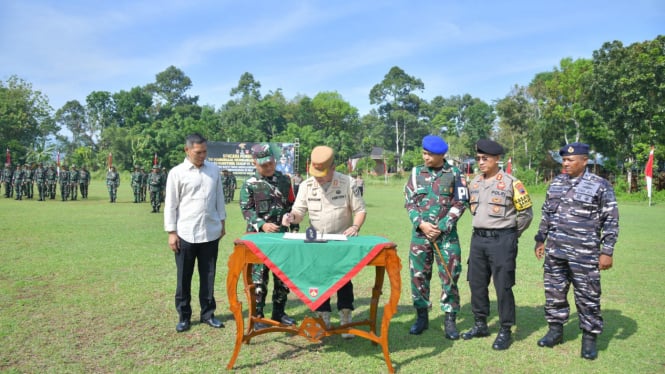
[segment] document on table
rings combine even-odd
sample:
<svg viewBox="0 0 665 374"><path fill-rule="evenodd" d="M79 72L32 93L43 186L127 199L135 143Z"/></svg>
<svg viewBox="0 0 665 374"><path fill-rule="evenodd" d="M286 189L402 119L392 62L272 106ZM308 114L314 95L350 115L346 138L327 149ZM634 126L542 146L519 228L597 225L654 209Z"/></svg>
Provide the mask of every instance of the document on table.
<svg viewBox="0 0 665 374"><path fill-rule="evenodd" d="M338 241L344 241L348 240L346 236L342 234L323 234L322 237L317 237L317 239L325 240ZM306 233L292 233L286 232L283 237L284 239L299 240L306 240Z"/></svg>

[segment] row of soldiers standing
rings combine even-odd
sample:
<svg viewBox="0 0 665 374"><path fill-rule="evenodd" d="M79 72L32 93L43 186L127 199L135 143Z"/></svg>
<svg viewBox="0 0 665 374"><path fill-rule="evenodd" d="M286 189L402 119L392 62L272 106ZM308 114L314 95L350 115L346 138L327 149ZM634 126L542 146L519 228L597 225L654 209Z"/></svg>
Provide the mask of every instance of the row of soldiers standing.
<svg viewBox="0 0 665 374"><path fill-rule="evenodd" d="M10 198L15 196L15 200L29 199L33 199L34 189L36 183L38 193L39 201L44 201L47 199L55 199L56 195L56 185L60 184L61 197L62 201L70 200L77 200L79 188L83 199L87 198L90 179L90 173L84 165L79 171L74 164L71 169L66 166L62 166L61 171L56 169L55 165L51 165L45 168L41 162L34 169L28 164L18 166L13 171L11 164L6 163L1 175L0 182L4 185L6 198Z"/></svg>
<svg viewBox="0 0 665 374"><path fill-rule="evenodd" d="M154 165L152 169L151 173L145 173L144 167L135 166L134 170L131 175L131 185L134 196L134 203L138 203L145 202L146 198L146 193L149 188L150 196L150 200L152 208L152 213L159 213L161 205L164 201L167 176L167 171L165 167L160 169L158 165Z"/></svg>

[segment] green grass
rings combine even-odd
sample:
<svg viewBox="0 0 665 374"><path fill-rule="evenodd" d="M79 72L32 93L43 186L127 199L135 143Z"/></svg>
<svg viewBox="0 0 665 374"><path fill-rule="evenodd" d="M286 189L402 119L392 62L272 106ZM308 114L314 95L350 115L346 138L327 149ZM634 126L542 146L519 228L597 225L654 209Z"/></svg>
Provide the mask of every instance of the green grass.
<svg viewBox="0 0 665 374"><path fill-rule="evenodd" d="M225 286L228 259L234 239L243 234L244 226L236 201L227 208L228 235L221 241L216 290L219 317L226 321L227 328L217 330L195 323L190 331L178 335L174 329L177 318L173 303L175 284L175 265L163 228L162 215L151 214L149 204L134 204L127 183L120 188L117 204L110 204L102 181L93 181L89 201L16 201L0 197L0 362L0 370L7 372L222 372L231 356L236 329L228 308ZM409 294L408 262L409 224L403 207L402 182L366 181L368 219L361 233L384 236L397 243L402 262L402 293L397 314L393 318L390 331L391 360L399 373L438 373L448 369L457 372L507 373L514 372L665 372L665 339L661 339L664 281L665 203L647 207L645 202L620 202L621 230L612 270L602 273L602 305L606 329L599 339L599 359L591 362L579 358L581 336L575 312L565 329L565 343L553 349L538 348L535 342L548 330L543 315L542 263L534 258L532 246L544 193L535 193L536 219L521 241L516 285L517 319L513 345L508 351L496 352L490 348L494 337L452 342L443 338L441 311L433 310L429 329L422 336L410 336L408 330L415 317ZM386 372L381 349L360 337L347 342L337 335L317 344L284 333L258 336L242 348L234 367L240 372L274 373L317 372ZM374 270L365 268L355 279L357 314L367 316ZM462 309L458 322L461 331L473 326L465 266L460 281ZM470 215L466 212L459 224L464 263L467 257L470 234ZM311 313L292 293L286 310L298 320ZM492 296L492 315L489 321L493 336L497 331L496 305ZM433 293L437 295L441 287L433 281ZM193 295L199 291L194 280ZM198 302L192 303L197 316Z"/></svg>

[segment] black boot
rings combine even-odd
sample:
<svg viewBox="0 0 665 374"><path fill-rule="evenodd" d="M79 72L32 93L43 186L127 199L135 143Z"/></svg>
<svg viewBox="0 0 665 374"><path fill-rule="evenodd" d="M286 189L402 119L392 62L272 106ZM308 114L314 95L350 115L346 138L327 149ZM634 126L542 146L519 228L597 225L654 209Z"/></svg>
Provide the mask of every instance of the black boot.
<svg viewBox="0 0 665 374"><path fill-rule="evenodd" d="M549 329L546 335L538 341L538 346L543 347L547 347L551 348L563 342L563 325L559 323L549 323Z"/></svg>
<svg viewBox="0 0 665 374"><path fill-rule="evenodd" d="M475 337L485 337L489 336L489 330L486 322L486 318L480 317L476 317L474 327L468 331L462 334L462 338L466 341Z"/></svg>
<svg viewBox="0 0 665 374"><path fill-rule="evenodd" d="M411 334L418 335L428 328L428 308L417 308L417 318L415 323L411 327L409 333Z"/></svg>
<svg viewBox="0 0 665 374"><path fill-rule="evenodd" d="M509 348L512 342L511 339L511 327L501 327L499 332L493 344L492 348L495 350L505 350Z"/></svg>
<svg viewBox="0 0 665 374"><path fill-rule="evenodd" d="M581 352L581 357L588 360L594 360L597 358L598 354L596 346L596 339L597 335L591 332L583 331L582 343Z"/></svg>
<svg viewBox="0 0 665 374"><path fill-rule="evenodd" d="M271 319L280 323L287 326L291 326L296 324L296 321L284 312L285 307L285 303L273 303L273 309Z"/></svg>
<svg viewBox="0 0 665 374"><path fill-rule="evenodd" d="M445 313L444 322L444 330L446 338L452 340L457 340L460 336L456 324L456 313Z"/></svg>

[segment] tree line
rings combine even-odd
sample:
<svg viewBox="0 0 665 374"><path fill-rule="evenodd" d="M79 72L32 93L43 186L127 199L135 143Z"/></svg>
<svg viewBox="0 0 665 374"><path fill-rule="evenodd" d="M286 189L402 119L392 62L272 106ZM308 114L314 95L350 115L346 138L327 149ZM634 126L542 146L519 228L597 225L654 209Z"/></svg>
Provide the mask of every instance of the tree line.
<svg viewBox="0 0 665 374"><path fill-rule="evenodd" d="M406 170L420 162L420 139L427 134L441 135L450 145L449 154L461 160L475 155L474 144L478 139L490 137L504 144L515 168L532 171L541 177L551 160L550 152L571 141L584 141L605 158L604 165L609 172L619 174L636 170L644 164L650 145L656 144L656 158L662 160L665 152L659 145L665 144L665 35L654 39L625 46L620 41L606 42L587 59L563 58L553 70L536 74L528 85L515 85L506 96L489 103L467 93L448 97L437 96L429 101L421 97L426 85L422 80L394 65L368 94L373 109L363 116L336 91L320 92L312 98L302 95L289 99L278 89L262 92L261 82L248 72L242 74L236 86L230 90L231 99L218 108L198 104L198 97L187 94L193 82L181 69L171 66L156 75L154 82L118 92L94 91L87 96L84 103L72 99L55 111L50 107L47 96L16 75L0 83L0 139L16 158L26 162L52 162L56 152L62 152L65 162L103 169L110 152L118 169L130 169L137 164L149 166L156 153L162 166L171 167L182 160L182 144L186 133L199 132L210 140L238 142L251 141L292 142L298 138L300 145L300 168L304 169L306 155L315 145L326 144L336 149L339 163L356 154L369 154L373 146L383 148L394 170ZM72 137L62 136L61 129L68 129Z"/></svg>

